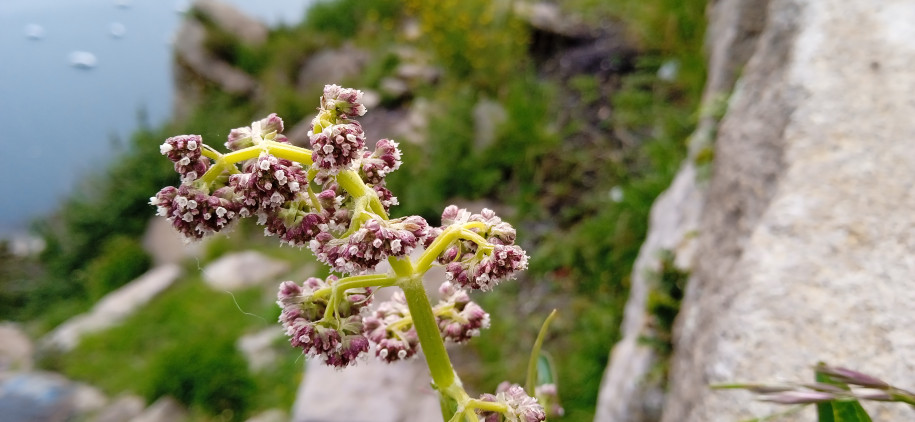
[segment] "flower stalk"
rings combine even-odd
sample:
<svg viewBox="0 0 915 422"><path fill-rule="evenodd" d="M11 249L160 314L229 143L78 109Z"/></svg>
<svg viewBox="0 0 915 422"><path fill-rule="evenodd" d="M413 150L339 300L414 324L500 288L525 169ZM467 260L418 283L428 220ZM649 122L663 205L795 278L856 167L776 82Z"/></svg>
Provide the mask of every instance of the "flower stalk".
<svg viewBox="0 0 915 422"><path fill-rule="evenodd" d="M292 346L301 348L306 355L322 357L326 364L342 368L355 363L358 357L374 351L375 356L389 363L413 357L422 349L434 386L442 397L443 420L536 422L546 420L542 406L519 386L506 384L495 393L474 400L465 392L446 351L445 340L463 344L489 326L489 314L471 300L467 290L489 290L527 268L527 254L515 244L516 230L487 209L475 214L452 205L444 209L441 227L432 227L420 216L390 218L389 209L398 202L385 185L385 177L401 165L401 153L396 142L386 139L378 140L373 151L367 150L364 132L356 118L365 114L360 91L328 84L321 99L318 116L312 121L309 139L312 149L291 145L283 134L283 120L274 114L230 132L224 145L231 151L224 154L205 144L199 134L169 137L159 150L173 162L182 182L179 187L165 187L149 201L189 241L229 229L241 218L256 217L267 235L276 236L285 244L310 248L316 258L335 272L324 279L312 277L300 283L285 281L280 286L276 302L282 309L280 320ZM435 265L445 267L446 279L439 288L440 300L433 306L423 284L425 274ZM372 306L376 289L398 287L391 300ZM390 264L389 272L376 269L383 260ZM413 250L423 250L414 260Z"/></svg>

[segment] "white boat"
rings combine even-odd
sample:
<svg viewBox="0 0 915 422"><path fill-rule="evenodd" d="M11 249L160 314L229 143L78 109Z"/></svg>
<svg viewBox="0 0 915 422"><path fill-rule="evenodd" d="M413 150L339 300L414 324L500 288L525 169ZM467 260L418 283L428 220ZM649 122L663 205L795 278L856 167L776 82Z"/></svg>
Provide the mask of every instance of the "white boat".
<svg viewBox="0 0 915 422"><path fill-rule="evenodd" d="M96 56L93 53L84 51L72 51L69 55L69 60L71 65L78 68L86 69L90 69L96 67L98 61Z"/></svg>
<svg viewBox="0 0 915 422"><path fill-rule="evenodd" d="M25 27L25 33L27 38L31 40L40 40L44 38L45 34L45 29L41 26L37 24L30 24Z"/></svg>
<svg viewBox="0 0 915 422"><path fill-rule="evenodd" d="M122 38L126 33L126 28L123 24L116 22L109 24L109 32L113 38Z"/></svg>

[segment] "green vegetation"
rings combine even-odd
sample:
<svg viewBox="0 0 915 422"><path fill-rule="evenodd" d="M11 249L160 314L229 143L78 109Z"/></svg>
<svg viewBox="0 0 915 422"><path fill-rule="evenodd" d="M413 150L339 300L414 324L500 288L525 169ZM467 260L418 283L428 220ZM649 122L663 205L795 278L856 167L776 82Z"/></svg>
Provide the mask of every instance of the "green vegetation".
<svg viewBox="0 0 915 422"><path fill-rule="evenodd" d="M136 239L128 236L122 235L108 238L101 248L100 255L91 261L81 275L87 290L89 300L94 302L100 299L106 294L124 285L144 273L151 265L150 258Z"/></svg>
<svg viewBox="0 0 915 422"><path fill-rule="evenodd" d="M90 382L111 394L127 391L142 395L150 402L163 395L170 395L203 414L226 415L239 420L252 410L291 406L301 373L301 359L296 364L296 351L288 347L275 347L280 353L275 367L261 373L250 373L244 360L236 349L235 342L240 335L273 326L279 312L275 305L261 290L256 289L233 294L214 291L194 276L183 280L115 328L85 338L73 352L62 355L48 364L72 377Z"/></svg>
<svg viewBox="0 0 915 422"><path fill-rule="evenodd" d="M672 251L665 250L660 253L660 268L656 271L648 274L651 289L648 296L646 307L648 314L652 316L652 335L640 338L639 340L652 346L657 353L657 365L650 376L660 384L665 385L669 370L669 359L673 350L673 328L676 317L679 313L689 273L677 268L675 264L675 256Z"/></svg>
<svg viewBox="0 0 915 422"><path fill-rule="evenodd" d="M552 308L560 309L543 348L558 357L556 378L567 421L591 420L609 349L616 343L634 261L646 232L650 205L670 181L686 153L685 142L695 123L704 76L702 49L705 1L567 0L561 6L593 23L611 19L625 24L638 53L627 70L565 77L542 70L528 55L530 31L496 1L420 2L338 0L317 2L302 25L275 29L264 46L252 50L225 33L212 32L207 44L257 78L261 88L256 99L231 96L206 85L202 104L184 121L136 133L127 152L64 203L56 218L37 224L48 245L39 263L17 258L0 247L0 311L6 319L33 320L32 331L39 333L90 307L95 299L143 271L149 263L135 246L154 210L146 202L162 186L177 183L169 162L160 156L158 146L168 135L197 132L209 140L226 136L225 128L241 126L272 111L282 115L288 128L312 113L322 83L347 83L358 88L376 88L402 64L396 48L407 46L432 56L444 70L441 80L416 87L408 98L382 98L382 105L408 107L421 99L429 110L428 129L421 144L401 143L406 163L388 179L402 205L392 210L395 215L421 214L435 224L443 207L455 199L486 199L515 212L506 217L519 228L520 242L533 256L524 280L478 299L492 315L492 328L471 343L471 361L459 368L471 391L492 391L501 380L522 381L526 358L540 324ZM235 295L241 309L262 316L267 322L243 314L228 295L212 292L193 277L178 284L118 327L86 339L73 353L47 359L46 366L62 368L68 375L96 383L111 394L128 389L151 399L167 392L191 406L202 420L220 415L235 419L267 407L289 408L301 373L293 348L285 347L275 369L259 374L248 373L233 346L237 336L251 329L275 323L277 310L260 290ZM372 58L365 71L351 81L316 81L314 87L301 87L297 72L313 52L345 42L371 50ZM226 252L254 247L299 263L309 252L272 246L275 239L262 239L260 227L241 225L232 236L209 243L202 263ZM488 143L476 138L474 109L483 101L498 104L504 112ZM415 39L400 34L405 17L415 19L421 35ZM658 78L658 70L667 63L678 69L674 78ZM175 361L196 361L192 368L176 366ZM188 273L200 273L196 261Z"/></svg>

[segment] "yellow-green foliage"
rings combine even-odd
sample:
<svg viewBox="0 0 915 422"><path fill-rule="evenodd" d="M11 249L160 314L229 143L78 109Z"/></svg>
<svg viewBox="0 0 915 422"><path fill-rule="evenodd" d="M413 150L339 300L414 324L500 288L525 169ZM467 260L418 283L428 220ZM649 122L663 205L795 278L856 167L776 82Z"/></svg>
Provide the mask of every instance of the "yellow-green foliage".
<svg viewBox="0 0 915 422"><path fill-rule="evenodd" d="M518 66L527 56L527 34L525 25L512 15L509 2L484 0L445 0L432 2L424 0L407 0L407 10L419 20L422 33L421 38L428 45L451 76L468 81L474 85L492 93L518 72Z"/></svg>

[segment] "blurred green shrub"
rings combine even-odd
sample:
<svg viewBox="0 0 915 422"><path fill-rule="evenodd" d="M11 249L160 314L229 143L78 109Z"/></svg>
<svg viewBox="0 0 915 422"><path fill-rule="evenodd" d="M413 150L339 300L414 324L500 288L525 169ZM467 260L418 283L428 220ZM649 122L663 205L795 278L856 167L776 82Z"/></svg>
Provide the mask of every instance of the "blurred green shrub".
<svg viewBox="0 0 915 422"><path fill-rule="evenodd" d="M189 407L195 407L211 414L224 416L232 420L243 420L250 406L249 397L254 393L255 383L247 369L245 360L235 348L231 341L217 341L204 337L198 337L195 341L175 345L157 355L150 364L151 377L144 391L145 398L150 402L167 395L175 398Z"/></svg>
<svg viewBox="0 0 915 422"><path fill-rule="evenodd" d="M367 21L380 22L391 22L400 15L402 8L400 0L375 0L371 1L353 0L323 0L315 3L307 10L303 26L314 31L334 36L340 39L349 39L355 37Z"/></svg>
<svg viewBox="0 0 915 422"><path fill-rule="evenodd" d="M512 14L510 1L470 0L444 0L438 1L406 0L407 12L419 19L422 34L420 38L437 56L439 62L453 78L467 82L492 95L518 74L519 66L526 62L528 40L527 27Z"/></svg>
<svg viewBox="0 0 915 422"><path fill-rule="evenodd" d="M100 255L93 259L82 273L82 277L90 300L96 301L108 293L131 281L148 270L151 264L151 259L136 239L125 235L117 235L106 240L101 249Z"/></svg>

